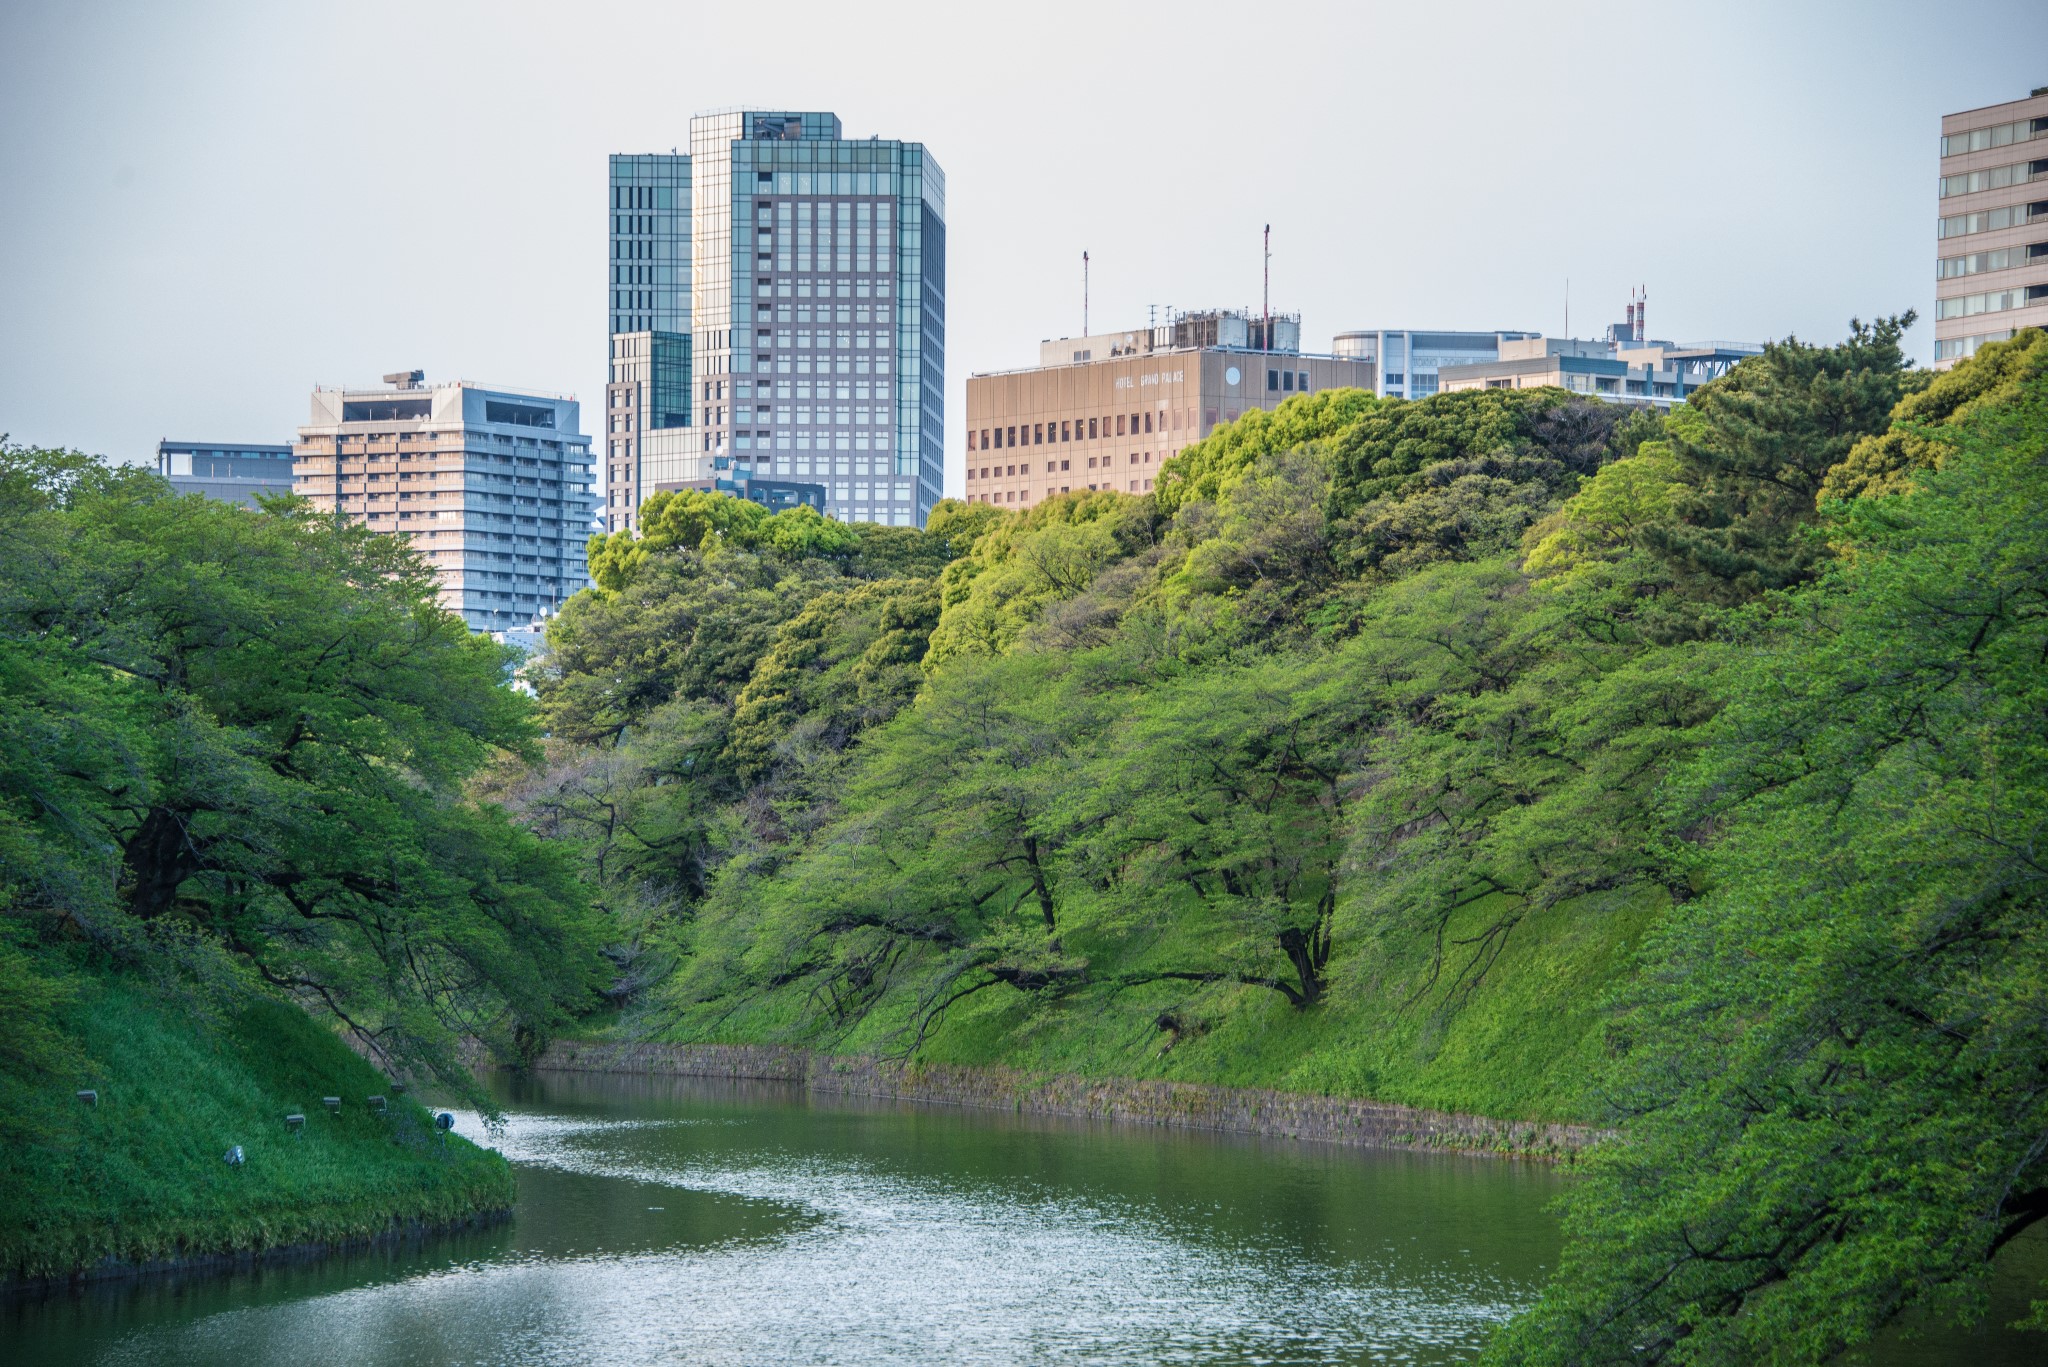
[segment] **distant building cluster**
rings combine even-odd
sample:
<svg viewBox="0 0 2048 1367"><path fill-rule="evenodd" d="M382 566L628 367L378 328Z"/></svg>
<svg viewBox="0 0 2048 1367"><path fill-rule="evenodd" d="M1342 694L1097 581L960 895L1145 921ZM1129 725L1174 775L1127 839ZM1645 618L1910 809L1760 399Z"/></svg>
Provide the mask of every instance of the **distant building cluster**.
<svg viewBox="0 0 2048 1367"><path fill-rule="evenodd" d="M645 500L662 491L723 490L778 510L806 505L840 520L922 527L943 490L947 239L944 174L921 142L846 138L834 113L730 109L690 119L687 151L612 155L608 185L607 380L600 434L583 436L575 399L461 382L428 385L418 370L385 375L382 388L318 389L294 445L161 441L157 469L178 490L252 505L267 493L297 492L323 511L411 539L439 575L442 600L474 629L529 643L536 623L588 582L583 545L589 531L633 531ZM1150 491L1163 461L1243 414L1341 387L1409 401L1469 390L1553 387L1615 403L1667 408L1763 348L1754 342L1656 340L1647 333L1647 290L1598 338L1549 337L1538 331L1374 328L1339 331L1325 354L1303 351L1300 314L1244 309L1173 311L1139 329L1045 340L1036 367L971 375L966 383L965 497L1018 509L1076 490ZM1936 365L1946 367L2028 326L2048 326L2048 86L2023 99L1944 116L1940 133L1935 307Z"/></svg>

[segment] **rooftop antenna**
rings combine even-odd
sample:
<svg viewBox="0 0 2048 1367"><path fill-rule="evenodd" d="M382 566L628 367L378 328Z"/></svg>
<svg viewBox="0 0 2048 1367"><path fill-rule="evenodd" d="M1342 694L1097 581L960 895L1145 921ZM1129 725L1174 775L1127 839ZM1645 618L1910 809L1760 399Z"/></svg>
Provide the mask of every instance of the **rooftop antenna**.
<svg viewBox="0 0 2048 1367"><path fill-rule="evenodd" d="M1270 285L1270 223L1264 225L1264 254L1262 284L1262 350L1271 350Z"/></svg>
<svg viewBox="0 0 2048 1367"><path fill-rule="evenodd" d="M1639 299L1636 311L1634 340L1639 343L1646 342L1647 286L1645 282L1640 287Z"/></svg>
<svg viewBox="0 0 2048 1367"><path fill-rule="evenodd" d="M1083 255L1084 277L1084 322L1082 336L1086 338L1089 334L1089 279L1090 259L1089 254L1085 249Z"/></svg>

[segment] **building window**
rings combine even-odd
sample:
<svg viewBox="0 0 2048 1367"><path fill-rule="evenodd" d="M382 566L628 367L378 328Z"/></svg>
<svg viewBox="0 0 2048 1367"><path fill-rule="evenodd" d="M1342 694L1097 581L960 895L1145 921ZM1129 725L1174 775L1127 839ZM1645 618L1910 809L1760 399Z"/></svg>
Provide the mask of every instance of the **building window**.
<svg viewBox="0 0 2048 1367"><path fill-rule="evenodd" d="M1125 415L1119 413L1116 417L1116 435L1126 435Z"/></svg>
<svg viewBox="0 0 2048 1367"><path fill-rule="evenodd" d="M1269 368L1267 374L1267 387L1269 391L1277 392L1280 388L1280 372L1276 369Z"/></svg>
<svg viewBox="0 0 2048 1367"><path fill-rule="evenodd" d="M1016 427L1008 427L1006 431L1005 445L1012 448L1017 445L1016 432Z"/></svg>
<svg viewBox="0 0 2048 1367"><path fill-rule="evenodd" d="M974 430L970 428L967 434L967 450L971 452L976 449L975 442L976 434Z"/></svg>
<svg viewBox="0 0 2048 1367"><path fill-rule="evenodd" d="M1059 467L1061 471L1066 471L1070 469L1071 465L1070 460L1062 460Z"/></svg>
<svg viewBox="0 0 2048 1367"><path fill-rule="evenodd" d="M1309 382L1309 372L1299 372L1297 376L1297 389L1301 392L1308 392L1310 387Z"/></svg>
<svg viewBox="0 0 2048 1367"><path fill-rule="evenodd" d="M1059 441L1064 442L1069 441L1071 437L1070 430L1071 423L1063 420L1060 424L1060 434Z"/></svg>
<svg viewBox="0 0 2048 1367"><path fill-rule="evenodd" d="M1097 419L1090 417L1087 421L1087 436L1090 440L1097 438ZM1091 459L1091 465L1094 463Z"/></svg>

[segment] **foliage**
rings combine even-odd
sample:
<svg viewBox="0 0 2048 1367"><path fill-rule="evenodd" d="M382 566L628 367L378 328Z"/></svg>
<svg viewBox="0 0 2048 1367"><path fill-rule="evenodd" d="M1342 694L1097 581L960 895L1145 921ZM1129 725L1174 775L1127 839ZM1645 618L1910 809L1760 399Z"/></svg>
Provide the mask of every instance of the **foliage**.
<svg viewBox="0 0 2048 1367"><path fill-rule="evenodd" d="M1678 588L1691 598L1711 604L1732 604L1812 578L1824 552L1816 539L1799 533L1816 518L1816 501L1826 475L1864 438L1886 430L1894 407L1920 379L1911 375L1898 340L1914 319L1911 312L1869 324L1853 321L1850 338L1835 347L1817 347L1787 338L1690 395L1669 426L1669 441L1677 464L1676 519L1644 528L1641 542L1669 565Z"/></svg>
<svg viewBox="0 0 2048 1367"><path fill-rule="evenodd" d="M1545 1302L1496 1349L1497 1361L1538 1363L1825 1361L1926 1297L1968 1311L1992 1253L2048 1211L2048 1032L2048 884L2037 855L2048 824L2048 611L2048 380L2032 377L2012 396L1930 436L1945 452L1908 494L1836 504L1830 535L1848 551L1811 590L1769 603L1721 674L1730 704L1671 792L1677 825L1724 832L1693 855L1710 894L1675 913L1651 940L1618 1028L1631 1047L1608 1085L1628 1129L1570 1198L1571 1252Z"/></svg>
<svg viewBox="0 0 2048 1367"><path fill-rule="evenodd" d="M431 570L395 540L320 518L288 499L256 511L172 494L153 474L111 470L70 454L7 448L0 458L0 733L10 741L0 762L0 887L7 916L34 937L80 937L125 963L204 965L215 957L339 1018L394 1062L462 1082L454 1047L459 1035L542 1037L583 1006L601 977L600 935L566 856L463 794L462 785L491 753L532 744L523 702L506 685L507 655L437 606Z"/></svg>
<svg viewBox="0 0 2048 1367"><path fill-rule="evenodd" d="M2026 383L2048 372L2048 332L2029 327L2008 341L1987 344L1966 363L1934 377L1926 386L1908 393L1892 411L1890 427L1859 441L1842 462L1829 470L1819 491L1820 500L1904 492L1916 471L1934 467L1947 448L1939 433L1928 430L2016 399Z"/></svg>

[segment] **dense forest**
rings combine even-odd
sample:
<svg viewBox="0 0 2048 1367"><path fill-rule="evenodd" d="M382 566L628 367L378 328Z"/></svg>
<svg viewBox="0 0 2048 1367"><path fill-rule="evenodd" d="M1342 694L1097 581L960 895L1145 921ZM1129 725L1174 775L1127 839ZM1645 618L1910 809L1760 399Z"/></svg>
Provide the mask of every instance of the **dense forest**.
<svg viewBox="0 0 2048 1367"><path fill-rule="evenodd" d="M508 656L435 609L426 570L402 548L280 502L257 515L171 497L152 477L11 447L0 482L0 1084L25 1107L78 1045L49 1024L84 974L118 972L191 994L231 981L331 1016L396 1065L460 1083L456 1042L475 1035L515 1058L566 1032L784 1043L900 1057L1261 1085L1620 1127L1571 1184L1568 1257L1545 1299L1494 1346L1500 1363L1822 1361L1918 1304L1967 1309L1992 1255L2048 1212L2048 993L2041 844L2048 807L2048 336L2031 330L1936 377L1905 362L1904 317L1857 325L1840 345L1776 344L1662 416L1547 390L1455 393L1409 403L1336 390L1245 416L1167 462L1151 495L1068 494L1020 513L947 502L922 530L848 525L699 492L650 500L640 532L592 542L593 588L568 602L513 693Z"/></svg>

